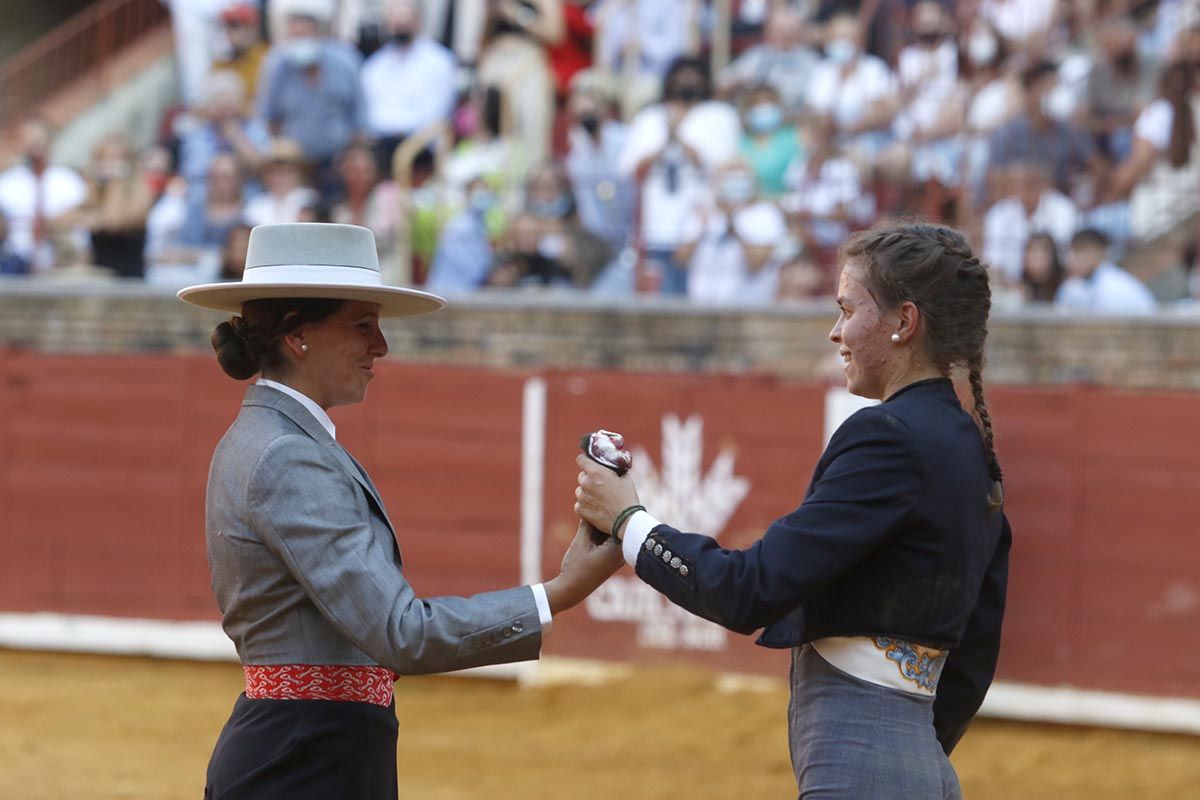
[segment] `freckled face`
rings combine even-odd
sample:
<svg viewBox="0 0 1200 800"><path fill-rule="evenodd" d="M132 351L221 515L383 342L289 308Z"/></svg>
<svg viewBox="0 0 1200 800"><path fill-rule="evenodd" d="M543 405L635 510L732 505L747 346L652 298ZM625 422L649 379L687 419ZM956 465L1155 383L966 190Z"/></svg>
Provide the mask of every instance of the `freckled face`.
<svg viewBox="0 0 1200 800"><path fill-rule="evenodd" d="M840 312L838 319L830 335L830 340L839 345L839 353L844 361L848 389L852 394L873 399L883 399L888 380L894 370L894 359L897 348L889 339L897 327L887 321L864 283L863 270L852 261L844 265L839 281L837 300Z"/></svg>

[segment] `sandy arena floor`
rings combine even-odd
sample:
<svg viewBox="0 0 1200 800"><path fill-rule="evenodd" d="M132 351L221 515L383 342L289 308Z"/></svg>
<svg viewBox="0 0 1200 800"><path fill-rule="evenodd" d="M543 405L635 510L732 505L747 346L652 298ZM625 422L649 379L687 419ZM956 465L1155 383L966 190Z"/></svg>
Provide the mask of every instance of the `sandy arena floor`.
<svg viewBox="0 0 1200 800"><path fill-rule="evenodd" d="M401 798L439 800L490 798L532 800L645 800L687 797L699 800L741 800L795 797L786 748L784 691L721 693L705 672L640 670L633 679L595 688L564 685L525 690L507 682L446 678L403 679L397 688ZM4 800L143 800L200 799L209 751L242 683L237 665L0 651L0 797ZM1045 798L1052 800L1174 800L1200 796L1200 738L991 722L977 722L953 757L969 800Z"/></svg>

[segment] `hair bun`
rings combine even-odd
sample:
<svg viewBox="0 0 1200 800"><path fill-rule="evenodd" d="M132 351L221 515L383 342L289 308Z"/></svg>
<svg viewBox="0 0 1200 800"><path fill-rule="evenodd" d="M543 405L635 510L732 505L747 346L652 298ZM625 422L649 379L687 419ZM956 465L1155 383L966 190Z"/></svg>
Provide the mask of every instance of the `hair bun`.
<svg viewBox="0 0 1200 800"><path fill-rule="evenodd" d="M236 380L247 380L259 371L259 365L251 353L244 338L232 321L225 321L216 326L211 337L211 343L219 364L225 373Z"/></svg>

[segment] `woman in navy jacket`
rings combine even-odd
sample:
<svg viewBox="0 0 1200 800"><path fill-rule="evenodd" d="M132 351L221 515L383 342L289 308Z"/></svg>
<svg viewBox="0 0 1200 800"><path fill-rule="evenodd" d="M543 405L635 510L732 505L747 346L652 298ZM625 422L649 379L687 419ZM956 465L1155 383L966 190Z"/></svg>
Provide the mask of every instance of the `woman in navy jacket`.
<svg viewBox="0 0 1200 800"><path fill-rule="evenodd" d="M873 230L854 237L845 248L838 300L840 316L830 336L844 359L849 391L884 402L856 413L836 432L818 463L801 507L773 523L761 539L745 550L726 550L708 536L677 531L639 508L635 484L582 457L576 511L593 526L622 540L626 558L640 578L683 608L743 634L764 628L759 644L793 649L789 739L801 798L961 798L961 792L948 758L982 701L994 674L1004 608L1011 533L1003 511L1003 490L981 378L990 296L987 272L958 231L925 225L905 225ZM960 405L949 376L954 367L965 367L973 396L974 420Z"/></svg>

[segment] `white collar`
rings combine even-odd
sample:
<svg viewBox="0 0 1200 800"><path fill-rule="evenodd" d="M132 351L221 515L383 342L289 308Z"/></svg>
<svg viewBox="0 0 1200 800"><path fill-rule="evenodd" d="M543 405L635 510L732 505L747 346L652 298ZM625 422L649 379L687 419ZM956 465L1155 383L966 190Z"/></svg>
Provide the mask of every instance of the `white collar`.
<svg viewBox="0 0 1200 800"><path fill-rule="evenodd" d="M296 400L325 428L332 438L336 441L336 427L326 412L309 397L289 386L272 380L261 377L256 381L256 385L268 387L284 393Z"/></svg>

